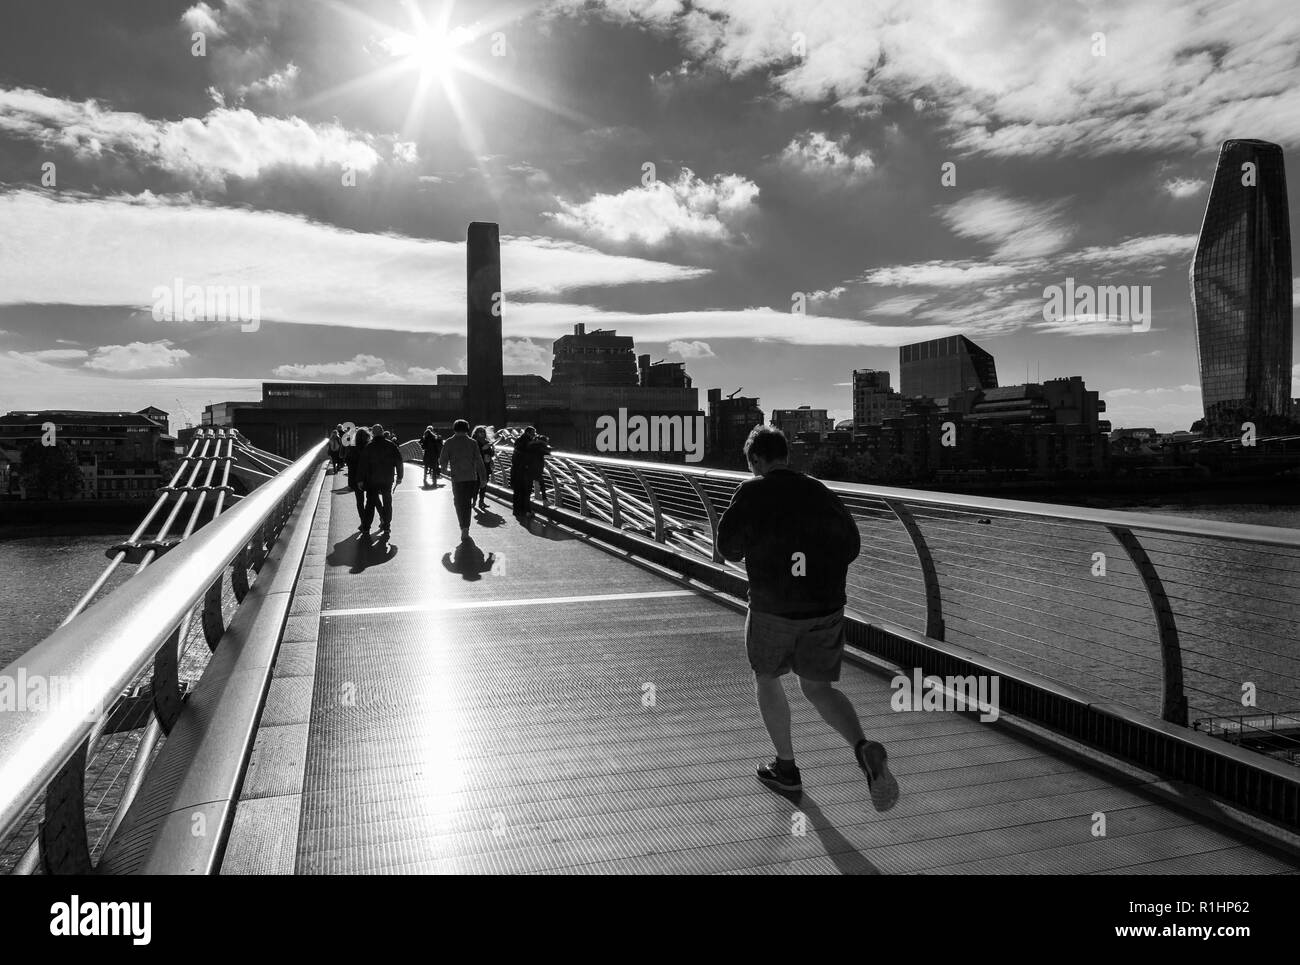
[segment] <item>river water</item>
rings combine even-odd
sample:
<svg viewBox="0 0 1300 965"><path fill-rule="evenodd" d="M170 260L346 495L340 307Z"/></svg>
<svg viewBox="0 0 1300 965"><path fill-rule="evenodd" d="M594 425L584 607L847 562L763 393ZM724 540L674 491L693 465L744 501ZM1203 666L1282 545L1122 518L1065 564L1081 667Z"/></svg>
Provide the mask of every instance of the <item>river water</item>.
<svg viewBox="0 0 1300 965"><path fill-rule="evenodd" d="M0 533L0 667L5 666L57 628L70 609L109 562L104 553L108 547L127 538L128 534L72 535L5 537ZM107 586L116 586L131 575L132 567L121 564Z"/></svg>

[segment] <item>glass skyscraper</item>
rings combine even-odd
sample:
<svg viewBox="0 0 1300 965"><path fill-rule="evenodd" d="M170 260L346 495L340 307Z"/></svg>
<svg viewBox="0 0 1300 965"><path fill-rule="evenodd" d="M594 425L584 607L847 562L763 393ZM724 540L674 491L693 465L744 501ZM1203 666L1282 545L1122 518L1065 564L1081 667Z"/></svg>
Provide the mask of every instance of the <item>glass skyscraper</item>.
<svg viewBox="0 0 1300 965"><path fill-rule="evenodd" d="M1257 139L1226 140L1221 150L1190 273L1199 367L1207 427L1237 432L1236 420L1289 414L1290 404L1293 318L1289 218L1282 150L1279 145Z"/></svg>

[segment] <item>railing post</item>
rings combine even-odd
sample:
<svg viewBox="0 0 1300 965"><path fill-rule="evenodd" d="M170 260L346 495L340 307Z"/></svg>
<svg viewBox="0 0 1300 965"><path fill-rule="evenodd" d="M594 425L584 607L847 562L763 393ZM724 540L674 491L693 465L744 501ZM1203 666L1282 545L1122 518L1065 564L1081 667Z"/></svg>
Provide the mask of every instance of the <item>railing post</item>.
<svg viewBox="0 0 1300 965"><path fill-rule="evenodd" d="M622 516L617 491L611 480L603 467L598 467L597 470L609 493L611 509L611 524L616 528L621 528Z"/></svg>
<svg viewBox="0 0 1300 965"><path fill-rule="evenodd" d="M633 474L646 492L651 505L654 521L654 538L656 542L665 543L665 529L659 500L656 494L647 481L642 471L638 469L632 469Z"/></svg>
<svg viewBox="0 0 1300 965"><path fill-rule="evenodd" d="M581 471L571 463L566 463L578 492L580 515L585 518L589 516L588 499L586 489L582 479Z"/></svg>
<svg viewBox="0 0 1300 965"><path fill-rule="evenodd" d="M1131 530L1125 527L1108 526L1109 531L1123 547L1139 573L1149 597L1156 620L1162 655L1162 699L1161 715L1163 720L1184 727L1188 725L1188 702L1185 696L1180 643L1174 615L1161 581L1143 546Z"/></svg>
<svg viewBox="0 0 1300 965"><path fill-rule="evenodd" d="M179 716L184 704L179 685L179 648L182 642L182 623L155 654L151 684L154 715L163 733L168 735Z"/></svg>
<svg viewBox="0 0 1300 965"><path fill-rule="evenodd" d="M912 541L922 571L926 595L927 617L925 635L940 641L944 640L945 628L942 613L942 601L941 590L932 556L925 538L908 507L901 501L890 499L883 500L903 525Z"/></svg>
<svg viewBox="0 0 1300 965"><path fill-rule="evenodd" d="M89 874L93 870L86 830L84 807L84 782L88 741L81 743L77 750L46 789L44 815L39 827L40 855L45 874Z"/></svg>
<svg viewBox="0 0 1300 965"><path fill-rule="evenodd" d="M724 564L725 560L718 546L718 530L720 518L713 501L700 483L695 475L689 473L686 477L700 500L707 514L710 526L713 562Z"/></svg>
<svg viewBox="0 0 1300 965"><path fill-rule="evenodd" d="M246 546L237 555L232 563L231 578L232 587L237 603L242 603L249 590L248 571L248 550Z"/></svg>
<svg viewBox="0 0 1300 965"><path fill-rule="evenodd" d="M206 593L201 613L201 619L205 640L210 650L214 651L224 633L224 619L222 609L222 596L223 584L222 579L219 574L217 579L210 585Z"/></svg>

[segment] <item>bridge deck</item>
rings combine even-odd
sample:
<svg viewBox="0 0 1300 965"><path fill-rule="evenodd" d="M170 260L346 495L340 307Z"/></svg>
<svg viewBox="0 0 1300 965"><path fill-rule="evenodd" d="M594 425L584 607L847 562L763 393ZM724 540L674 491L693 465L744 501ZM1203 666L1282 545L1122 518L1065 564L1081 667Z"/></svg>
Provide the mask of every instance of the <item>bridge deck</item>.
<svg viewBox="0 0 1300 965"><path fill-rule="evenodd" d="M460 551L449 486L422 491L417 467L397 493L393 537L361 550L352 495L328 476L225 858L223 872L346 873L351 872L1250 873L1295 871L1295 861L1146 793L1141 782L1051 752L1007 729L955 714L890 712L888 680L846 662L842 686L857 706L867 733L887 744L904 796L892 811L876 814L850 753L791 685L796 750L806 789L797 804L765 789L753 778L753 766L771 758L742 648L742 615L554 527L523 529L499 503L473 526L474 547ZM1106 836L1093 836L1095 812L1106 814Z"/></svg>

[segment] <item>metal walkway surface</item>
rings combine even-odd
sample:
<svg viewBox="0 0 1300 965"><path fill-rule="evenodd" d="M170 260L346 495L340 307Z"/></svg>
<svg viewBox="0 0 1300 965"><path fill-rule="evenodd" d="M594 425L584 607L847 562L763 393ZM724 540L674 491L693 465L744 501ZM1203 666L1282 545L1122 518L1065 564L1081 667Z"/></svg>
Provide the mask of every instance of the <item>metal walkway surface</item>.
<svg viewBox="0 0 1300 965"><path fill-rule="evenodd" d="M473 543L461 547L448 485L422 490L418 467L397 490L392 538L361 545L354 502L339 476L326 481L224 860L222 873L1177 873L1288 873L1300 867L1292 856L1164 802L1136 778L1052 750L1008 728L954 713L893 713L888 679L846 661L840 687L855 702L867 735L886 744L904 796L888 813L875 813L852 755L786 677L804 793L797 803L761 787L752 770L773 755L756 707L742 640L743 614L552 525L523 528L499 501L473 524ZM1094 835L1097 813L1105 814L1105 836Z"/></svg>

